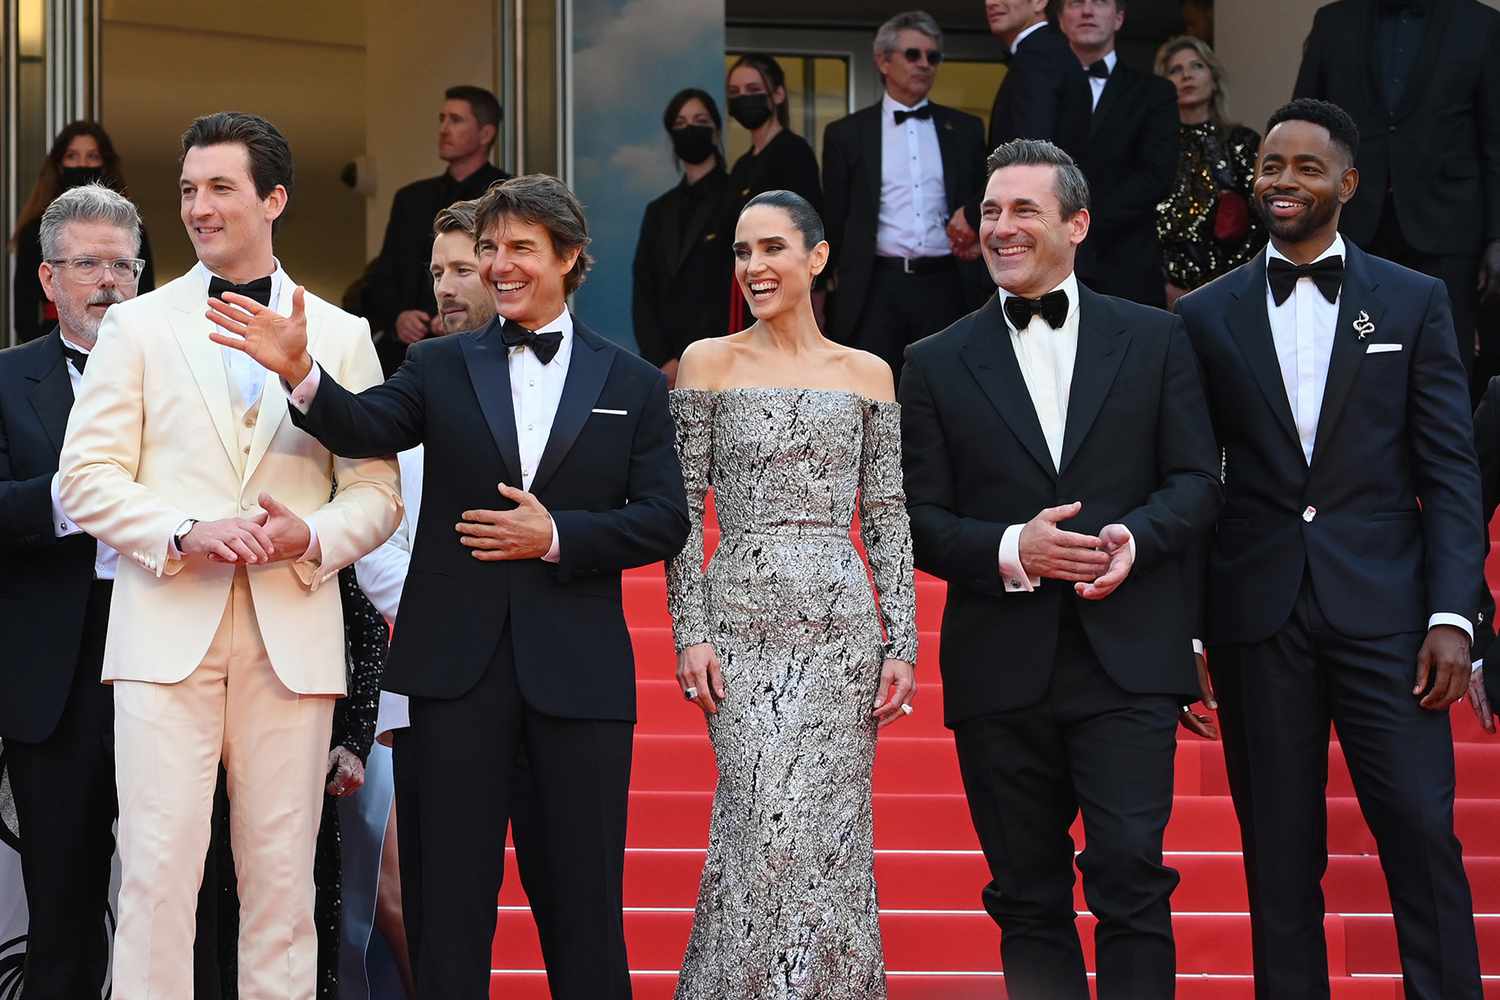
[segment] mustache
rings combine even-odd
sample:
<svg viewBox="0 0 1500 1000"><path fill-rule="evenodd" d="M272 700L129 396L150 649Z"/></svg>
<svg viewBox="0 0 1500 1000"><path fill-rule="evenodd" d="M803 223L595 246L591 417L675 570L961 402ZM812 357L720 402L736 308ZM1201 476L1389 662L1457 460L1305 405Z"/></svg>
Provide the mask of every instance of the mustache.
<svg viewBox="0 0 1500 1000"><path fill-rule="evenodd" d="M123 294L116 288L98 289L89 299L86 304L87 306L100 305L109 305L125 301Z"/></svg>

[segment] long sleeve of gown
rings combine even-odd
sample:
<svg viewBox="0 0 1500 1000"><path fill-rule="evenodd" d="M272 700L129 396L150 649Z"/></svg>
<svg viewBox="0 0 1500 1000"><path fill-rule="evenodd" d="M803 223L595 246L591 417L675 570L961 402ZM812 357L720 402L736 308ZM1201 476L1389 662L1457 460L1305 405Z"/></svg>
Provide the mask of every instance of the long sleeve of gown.
<svg viewBox="0 0 1500 1000"><path fill-rule="evenodd" d="M682 470L689 511L690 526L688 538L680 552L667 563L668 605L673 624L675 648L679 651L688 646L709 641L703 577L704 559L704 520L712 454L714 394L703 390L683 389L671 392L670 406L675 425L676 447Z"/></svg>
<svg viewBox="0 0 1500 1000"><path fill-rule="evenodd" d="M348 695L336 703L331 747L344 746L364 762L367 758L373 741L386 654L388 633L385 621L359 587L353 567L347 567L338 573L343 611L348 669Z"/></svg>
<svg viewBox="0 0 1500 1000"><path fill-rule="evenodd" d="M874 576L886 638L885 658L915 663L918 643L915 616L915 590L913 548L902 477L900 407L896 402L871 402L866 404L859 490L860 531Z"/></svg>

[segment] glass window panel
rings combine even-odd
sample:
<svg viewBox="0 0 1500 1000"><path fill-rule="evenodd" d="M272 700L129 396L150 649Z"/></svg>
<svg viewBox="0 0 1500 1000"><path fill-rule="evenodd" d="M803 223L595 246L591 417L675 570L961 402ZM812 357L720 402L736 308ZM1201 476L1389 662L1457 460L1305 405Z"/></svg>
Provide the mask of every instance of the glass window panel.
<svg viewBox="0 0 1500 1000"><path fill-rule="evenodd" d="M984 123L987 130L995 95L1006 72L1004 63L958 60L944 60L930 97L933 102L949 106L976 116Z"/></svg>

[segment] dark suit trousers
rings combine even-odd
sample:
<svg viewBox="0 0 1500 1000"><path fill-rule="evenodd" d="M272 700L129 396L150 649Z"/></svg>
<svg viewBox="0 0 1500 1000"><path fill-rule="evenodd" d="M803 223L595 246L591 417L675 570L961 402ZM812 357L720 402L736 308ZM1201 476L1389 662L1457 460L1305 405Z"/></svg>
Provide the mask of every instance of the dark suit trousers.
<svg viewBox="0 0 1500 1000"><path fill-rule="evenodd" d="M973 821L993 877L981 895L986 909L1002 929L1001 948L1007 995L1013 1000L1088 1000L1090 995L1075 921L1072 822L1081 810L1087 846L1077 859L1088 907L1099 918L1095 937L1098 1000L1168 1000L1175 991L1175 955L1169 899L1179 880L1176 871L1162 864L1163 835L1172 807L1178 705L1171 696L1129 694L1117 686L1102 669L1069 604L1059 636L1055 668L1043 703L959 724L955 733L959 761Z"/></svg>
<svg viewBox="0 0 1500 1000"><path fill-rule="evenodd" d="M1475 334L1479 320L1479 301L1477 288L1478 258L1474 255L1432 255L1413 250L1401 232L1393 203L1388 196L1382 212L1380 223L1367 251L1443 281L1447 289L1452 309L1454 326L1458 341L1458 352L1464 364L1466 373L1472 375L1475 363ZM1477 385L1474 405L1486 386Z"/></svg>
<svg viewBox="0 0 1500 1000"><path fill-rule="evenodd" d="M517 755L524 748L532 783L525 835L545 843L546 918L541 922L551 995L558 1000L626 1000L631 995L622 914L624 853L633 725L628 722L562 719L539 713L526 704L518 686L509 626L505 627L487 671L473 689L455 699L411 698L411 727L395 734L396 805L401 819L400 856L405 921L419 1000L487 997L499 893L504 869L504 834L514 806Z"/></svg>
<svg viewBox="0 0 1500 1000"><path fill-rule="evenodd" d="M902 368L905 348L910 344L949 326L966 312L965 290L956 261L951 268L923 274L908 274L901 271L877 266L871 277L871 283L851 345L878 355L889 364L898 384ZM836 308L859 308L857 303L837 302Z"/></svg>
<svg viewBox="0 0 1500 1000"><path fill-rule="evenodd" d="M6 741L6 757L21 834L21 863L29 914L29 935L23 981L26 1000L99 1000L110 957L106 921L114 839L112 827L117 814L114 762L112 689L100 680L112 585L96 582L90 592L73 686L57 728L39 744Z"/></svg>
<svg viewBox="0 0 1500 1000"><path fill-rule="evenodd" d="M1376 840L1391 897L1407 1000L1480 1000L1481 990L1471 895L1453 826L1454 760L1448 712L1423 710L1411 692L1423 632L1413 632L1372 639L1353 639L1337 634L1328 626L1311 588L1305 581L1290 619L1277 634L1259 643L1216 646L1209 650L1229 780L1241 831L1251 914L1256 996L1262 1000L1298 1000L1330 997L1321 881L1327 866L1326 781L1330 721L1337 732L1362 811Z"/></svg>

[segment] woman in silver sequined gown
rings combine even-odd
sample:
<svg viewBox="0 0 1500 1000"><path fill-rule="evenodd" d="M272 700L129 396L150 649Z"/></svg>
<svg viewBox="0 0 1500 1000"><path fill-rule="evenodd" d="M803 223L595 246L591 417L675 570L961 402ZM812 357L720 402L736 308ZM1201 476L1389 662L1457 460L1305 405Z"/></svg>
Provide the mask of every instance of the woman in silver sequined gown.
<svg viewBox="0 0 1500 1000"><path fill-rule="evenodd" d="M675 996L683 1000L883 1000L886 990L873 861L871 777L878 726L906 713L916 646L912 550L901 476L898 405L846 389L755 386L755 374L774 384L775 373L737 365L733 378L711 389L679 388L671 398L693 529L684 551L668 565L668 597L681 663L712 659L719 669L698 675L679 669L679 680L704 706L718 771L708 850L693 927ZM754 357L757 337L774 342L759 326L706 347L699 355ZM702 568L704 496L712 486L722 539L706 571ZM880 596L878 611L865 568L849 536L857 499L863 540ZM818 338L822 358L845 351ZM679 380L692 385L687 357Z"/></svg>

